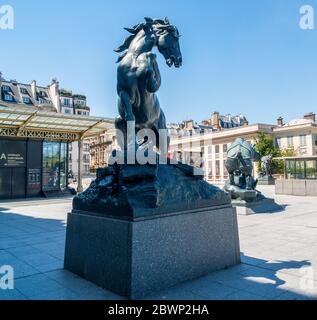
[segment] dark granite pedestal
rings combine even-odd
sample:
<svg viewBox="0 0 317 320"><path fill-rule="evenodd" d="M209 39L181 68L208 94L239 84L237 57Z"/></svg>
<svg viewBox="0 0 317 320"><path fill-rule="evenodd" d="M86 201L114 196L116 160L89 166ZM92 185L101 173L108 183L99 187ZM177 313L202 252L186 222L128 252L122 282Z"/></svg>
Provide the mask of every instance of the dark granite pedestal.
<svg viewBox="0 0 317 320"><path fill-rule="evenodd" d="M187 280L193 279L240 263L240 252L236 211L231 204L224 205L160 215L127 220L94 213L74 211L68 215L65 260L65 269L70 271L104 288L123 296L136 299L173 286Z"/></svg>

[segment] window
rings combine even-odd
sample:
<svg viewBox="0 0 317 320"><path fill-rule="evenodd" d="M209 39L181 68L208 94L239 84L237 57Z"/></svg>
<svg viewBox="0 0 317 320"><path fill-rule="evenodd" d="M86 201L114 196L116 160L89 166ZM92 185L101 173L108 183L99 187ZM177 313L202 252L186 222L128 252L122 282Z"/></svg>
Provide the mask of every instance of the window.
<svg viewBox="0 0 317 320"><path fill-rule="evenodd" d="M52 142L43 142L43 172L42 176L43 190L48 191L59 190L60 186L60 143Z"/></svg>
<svg viewBox="0 0 317 320"><path fill-rule="evenodd" d="M13 97L9 94L5 94L4 99L4 100L9 101L13 101Z"/></svg>
<svg viewBox="0 0 317 320"><path fill-rule="evenodd" d="M61 143L60 148L60 189L62 190L66 190L67 186L67 143Z"/></svg>
<svg viewBox="0 0 317 320"><path fill-rule="evenodd" d="M10 91L10 87L6 85L5 84L2 88L4 92L9 92Z"/></svg>
<svg viewBox="0 0 317 320"><path fill-rule="evenodd" d="M48 101L46 99L40 98L39 99L39 103L42 104L48 104Z"/></svg>
<svg viewBox="0 0 317 320"><path fill-rule="evenodd" d="M71 114L71 110L69 109L64 109L64 113L67 114Z"/></svg>
<svg viewBox="0 0 317 320"><path fill-rule="evenodd" d="M27 92L26 88L20 88L20 93L23 94L28 94L28 90Z"/></svg>
<svg viewBox="0 0 317 320"><path fill-rule="evenodd" d="M286 160L285 166L286 172L286 179L317 179L317 161L314 159L301 160L297 159L299 160Z"/></svg>
<svg viewBox="0 0 317 320"><path fill-rule="evenodd" d="M30 98L26 97L23 97L23 103L28 104L32 103L31 102Z"/></svg>
<svg viewBox="0 0 317 320"><path fill-rule="evenodd" d="M215 148L215 156L217 160L219 157L220 149L220 145L216 145Z"/></svg>
<svg viewBox="0 0 317 320"><path fill-rule="evenodd" d="M285 164L286 178L289 179L294 179L295 177L296 170L295 165L295 161L291 160L287 160Z"/></svg>
<svg viewBox="0 0 317 320"><path fill-rule="evenodd" d="M223 144L223 153L226 154L227 152L228 147L227 144Z"/></svg>
<svg viewBox="0 0 317 320"><path fill-rule="evenodd" d="M296 161L296 179L305 179L305 161Z"/></svg>
<svg viewBox="0 0 317 320"><path fill-rule="evenodd" d="M317 146L317 135L315 135L315 146Z"/></svg>
<svg viewBox="0 0 317 320"><path fill-rule="evenodd" d="M306 179L317 179L317 161L315 160L310 160L306 161Z"/></svg>
<svg viewBox="0 0 317 320"><path fill-rule="evenodd" d="M216 163L216 179L219 179L220 177L220 161L218 160L217 159L215 165Z"/></svg>
<svg viewBox="0 0 317 320"><path fill-rule="evenodd" d="M212 146L208 146L208 155L211 155L212 153Z"/></svg>
<svg viewBox="0 0 317 320"><path fill-rule="evenodd" d="M300 146L302 147L303 146L307 146L306 135L300 135Z"/></svg>
<svg viewBox="0 0 317 320"><path fill-rule="evenodd" d="M294 146L293 136L288 136L287 139L287 147L289 148L293 148Z"/></svg>
<svg viewBox="0 0 317 320"><path fill-rule="evenodd" d="M223 160L223 170L224 178L227 178L228 176L228 172L226 166L226 160Z"/></svg>
<svg viewBox="0 0 317 320"><path fill-rule="evenodd" d="M208 179L212 179L213 177L212 165L212 161L208 161Z"/></svg>
<svg viewBox="0 0 317 320"><path fill-rule="evenodd" d="M281 138L279 137L277 138L276 139L276 147L280 149L281 149Z"/></svg>
<svg viewBox="0 0 317 320"><path fill-rule="evenodd" d="M70 99L64 98L63 101L63 105L66 106L70 106Z"/></svg>

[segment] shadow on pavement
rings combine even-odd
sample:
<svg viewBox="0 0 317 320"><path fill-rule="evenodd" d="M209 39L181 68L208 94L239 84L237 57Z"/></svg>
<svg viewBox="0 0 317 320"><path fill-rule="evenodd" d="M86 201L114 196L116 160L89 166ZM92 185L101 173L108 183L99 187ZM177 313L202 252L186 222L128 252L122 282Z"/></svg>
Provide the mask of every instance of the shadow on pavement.
<svg viewBox="0 0 317 320"><path fill-rule="evenodd" d="M309 260L268 261L249 256L245 253L241 253L241 264L228 269L212 273L201 278L184 283L154 295L151 299L169 299L178 300L182 299L239 300L274 299L288 300L317 299L317 288L305 288L305 279L308 273L303 272L302 277L293 275L291 270L308 270L311 265ZM50 219L46 217L49 212L43 212L43 219L40 214L33 215L29 213L25 215L9 211L5 208L0 208L0 265L12 265L15 269L15 278L23 280L17 280L17 292L16 298L20 299L40 296L45 300L48 282L53 290L64 290L64 283L59 283L60 287L51 281L47 282L46 274L58 271L63 273L63 261L65 237L65 221L61 219ZM32 292L27 279L39 278L38 274L45 275L39 280L44 282L37 291ZM72 292L79 288L70 286L66 288ZM81 298L85 298L85 293L81 288ZM4 292L0 292L0 300L3 299ZM77 295L70 296L76 299ZM18 296L23 292L24 296ZM71 279L68 274L67 279ZM309 276L306 280L311 280ZM93 288L94 292L98 289ZM68 297L66 293L65 300Z"/></svg>

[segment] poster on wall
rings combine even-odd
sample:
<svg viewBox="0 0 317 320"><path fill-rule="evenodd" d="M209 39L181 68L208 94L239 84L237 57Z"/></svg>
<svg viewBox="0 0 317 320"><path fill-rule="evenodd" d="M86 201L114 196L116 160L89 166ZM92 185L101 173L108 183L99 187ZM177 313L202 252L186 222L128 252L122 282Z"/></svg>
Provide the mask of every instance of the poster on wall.
<svg viewBox="0 0 317 320"><path fill-rule="evenodd" d="M55 167L51 168L43 168L43 189L44 191L48 191L59 190L59 169L58 167Z"/></svg>
<svg viewBox="0 0 317 320"><path fill-rule="evenodd" d="M27 189L29 194L31 194L34 192L39 192L41 189L41 169L28 169L27 172L27 184L28 182Z"/></svg>
<svg viewBox="0 0 317 320"><path fill-rule="evenodd" d="M18 141L0 140L0 167L25 167L26 163L26 142L22 141Z"/></svg>

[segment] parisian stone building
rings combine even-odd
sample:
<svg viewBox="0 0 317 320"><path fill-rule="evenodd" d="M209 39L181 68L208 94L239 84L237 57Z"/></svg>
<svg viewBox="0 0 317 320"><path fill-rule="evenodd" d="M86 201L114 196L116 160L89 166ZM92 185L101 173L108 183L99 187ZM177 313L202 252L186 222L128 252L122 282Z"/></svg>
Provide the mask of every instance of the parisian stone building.
<svg viewBox="0 0 317 320"><path fill-rule="evenodd" d="M53 79L50 85L46 86L39 86L35 80L28 84L22 83L15 80L6 80L0 72L0 101L3 106L21 106L25 107L30 106L43 110L60 113L86 116L90 116L90 109L87 105L87 101L86 96L78 94L74 94L70 91L61 88L57 79ZM76 177L78 173L78 143L73 143L69 145L68 165L69 163L69 172ZM83 165L82 172L84 175L89 174L90 153L89 152L89 140L85 140L83 147Z"/></svg>
<svg viewBox="0 0 317 320"><path fill-rule="evenodd" d="M99 168L107 167L108 165L109 158L113 149L117 148L117 143L115 133L115 129L113 125L113 128L102 134L98 136L94 137L90 139L90 170L93 174Z"/></svg>
<svg viewBox="0 0 317 320"><path fill-rule="evenodd" d="M286 174L291 178L296 178L305 177L309 174L309 179L317 179L317 126L315 114L311 112L306 114L301 118L284 122L283 118L279 117L276 124L266 124L260 123L254 124L250 124L244 116L230 116L232 115L221 116L218 112L214 112L210 120L206 120L199 124L193 121L184 121L180 124L169 124L169 131L171 139L170 150L170 156L186 163L204 168L205 178L209 181L216 184L221 184L229 177L225 167L225 162L227 158L227 150L231 143L238 138L243 138L252 144L255 144L260 133L264 133L273 137L276 147L285 151L290 151L294 155L286 159ZM257 175L257 166L256 165L254 175Z"/></svg>

